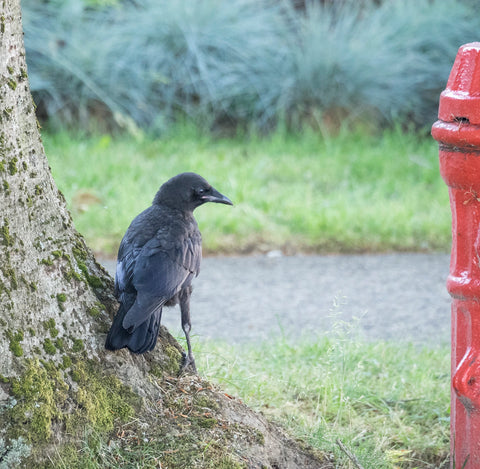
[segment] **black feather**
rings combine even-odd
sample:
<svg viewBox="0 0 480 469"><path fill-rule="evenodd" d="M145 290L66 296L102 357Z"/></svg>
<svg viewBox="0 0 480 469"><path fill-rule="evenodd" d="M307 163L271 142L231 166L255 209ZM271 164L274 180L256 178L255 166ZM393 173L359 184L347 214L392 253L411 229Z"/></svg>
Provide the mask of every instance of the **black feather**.
<svg viewBox="0 0 480 469"><path fill-rule="evenodd" d="M126 347L135 353L143 353L154 348L157 340L163 306L176 304L181 298L182 323L187 339L191 361L194 367L188 334L190 327L189 299L192 279L200 272L201 252L201 236L193 214L194 209L208 201L232 205L230 200L211 187L206 180L193 173L182 173L163 184L155 196L153 204L134 219L125 234L119 248L115 281L115 294L120 303L119 308L107 337L105 347L110 350L114 350Z"/></svg>

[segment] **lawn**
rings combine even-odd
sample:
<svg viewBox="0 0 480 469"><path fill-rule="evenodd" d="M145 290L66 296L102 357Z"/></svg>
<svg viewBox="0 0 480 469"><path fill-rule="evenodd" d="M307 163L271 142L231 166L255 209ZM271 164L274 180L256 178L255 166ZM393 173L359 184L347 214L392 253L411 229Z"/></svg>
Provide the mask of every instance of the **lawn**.
<svg viewBox="0 0 480 469"><path fill-rule="evenodd" d="M448 251L450 244L450 216L447 188L439 176L437 144L431 138L405 133L396 128L375 136L360 132L341 131L335 136L309 131L294 135L279 131L267 138L254 137L214 138L200 134L188 126L180 126L159 140L147 137L76 136L66 133L44 133L44 143L55 180L65 196L77 227L94 250L108 256L114 255L122 236L133 217L148 206L159 186L168 178L182 171L194 171L204 176L219 190L234 201L234 207L208 205L196 210L196 216L203 234L205 252L246 253L282 249L285 253L306 252L328 253L401 251Z"/></svg>
<svg viewBox="0 0 480 469"><path fill-rule="evenodd" d="M197 362L202 373L233 395L241 397L249 405L281 424L292 434L326 454L332 454L340 468L355 467L337 444L338 439L358 458L364 468L386 469L403 468L436 468L447 467L449 449L450 385L450 355L448 346L424 347L381 341L367 342L356 334L358 324L338 323L330 332L314 337L305 337L296 343L281 338L260 344L240 345L200 342L195 345Z"/></svg>

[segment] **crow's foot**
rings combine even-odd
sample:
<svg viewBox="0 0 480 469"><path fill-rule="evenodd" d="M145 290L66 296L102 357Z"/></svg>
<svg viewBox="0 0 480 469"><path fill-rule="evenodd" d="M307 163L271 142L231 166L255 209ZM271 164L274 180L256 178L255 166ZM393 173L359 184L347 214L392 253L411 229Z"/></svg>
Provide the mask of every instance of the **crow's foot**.
<svg viewBox="0 0 480 469"><path fill-rule="evenodd" d="M194 358L192 354L188 354L184 352L183 351L182 357L183 357L181 369L181 373L192 372L196 374L197 374L197 371Z"/></svg>

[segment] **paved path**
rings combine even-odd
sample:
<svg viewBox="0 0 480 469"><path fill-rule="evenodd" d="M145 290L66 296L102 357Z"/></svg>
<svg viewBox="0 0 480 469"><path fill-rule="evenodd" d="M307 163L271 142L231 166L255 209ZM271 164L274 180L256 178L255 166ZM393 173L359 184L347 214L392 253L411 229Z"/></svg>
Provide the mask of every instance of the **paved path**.
<svg viewBox="0 0 480 469"><path fill-rule="evenodd" d="M349 321L354 317L360 318L355 326L368 338L436 343L446 343L450 336L450 298L445 288L449 265L449 256L445 254L388 254L383 255L325 256L292 256L212 257L203 259L201 273L195 281L191 307L193 335L199 339L212 338L235 342L263 340L274 334L284 334L288 337L295 337L303 333L321 333L340 320ZM165 307L162 322L175 335L182 336L179 309ZM112 273L116 263L104 260L105 267Z"/></svg>

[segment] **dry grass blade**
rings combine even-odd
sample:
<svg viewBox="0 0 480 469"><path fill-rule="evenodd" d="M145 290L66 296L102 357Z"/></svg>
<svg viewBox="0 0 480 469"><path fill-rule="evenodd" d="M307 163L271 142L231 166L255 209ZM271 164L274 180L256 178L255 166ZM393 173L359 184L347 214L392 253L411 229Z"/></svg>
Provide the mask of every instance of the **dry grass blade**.
<svg viewBox="0 0 480 469"><path fill-rule="evenodd" d="M336 442L339 447L352 462L355 466L358 469L364 469L364 468L360 463L354 453L353 453L344 445L340 439L337 439Z"/></svg>

